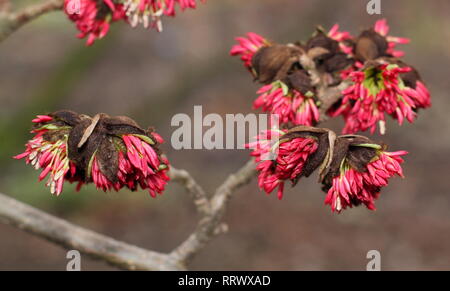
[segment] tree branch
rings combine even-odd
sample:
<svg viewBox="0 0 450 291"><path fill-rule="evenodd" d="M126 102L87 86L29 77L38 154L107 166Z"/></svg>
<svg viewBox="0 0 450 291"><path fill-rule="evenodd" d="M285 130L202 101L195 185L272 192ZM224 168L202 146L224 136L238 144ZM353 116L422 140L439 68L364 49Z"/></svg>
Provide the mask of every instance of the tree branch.
<svg viewBox="0 0 450 291"><path fill-rule="evenodd" d="M34 19L46 13L53 11L62 9L64 4L64 0L47 0L47 1L28 7L24 8L22 11L14 13L10 13L6 11L0 11L0 42L4 40L14 32L25 24Z"/></svg>
<svg viewBox="0 0 450 291"><path fill-rule="evenodd" d="M250 161L236 173L230 175L222 185L217 189L215 194L210 201L202 188L196 182L187 171L171 168L169 174L172 180L179 183L185 187L193 199L201 216L196 231L190 236L178 247L169 254L165 254L147 250L121 242L75 225L41 211L0 193L0 221L42 238L68 249L74 249L90 256L104 261L119 268L129 270L184 270L186 262L199 251L216 235L226 230L225 226L220 223L225 212L227 203L233 192L243 185L249 182L255 173L253 161Z"/></svg>
<svg viewBox="0 0 450 291"><path fill-rule="evenodd" d="M217 189L211 200L211 212L200 220L194 232L178 247L170 254L172 258L185 264L189 262L195 254L199 252L214 236L226 230L226 226L221 226L221 221L226 210L227 203L235 190L249 182L256 173L255 166L253 160L250 160L240 169L235 173L230 175Z"/></svg>
<svg viewBox="0 0 450 291"><path fill-rule="evenodd" d="M209 200L204 190L203 190L186 170L181 170L171 167L169 172L169 176L171 180L179 183L186 188L192 199L198 211L201 216L207 216L211 211Z"/></svg>
<svg viewBox="0 0 450 291"><path fill-rule="evenodd" d="M329 119L329 115L328 117L327 112L342 96L341 92L347 88L350 84L350 83L346 81L342 81L339 85L333 87L321 88L319 90L319 94L318 94L321 105L319 108L320 119L319 122L324 122Z"/></svg>
<svg viewBox="0 0 450 291"><path fill-rule="evenodd" d="M105 261L110 264L119 268L129 270L183 270L184 266L175 261L168 255L147 250L121 242L70 223L29 206L0 193L0 221L18 228L34 235L44 238L61 246L67 249L74 249L91 256Z"/></svg>

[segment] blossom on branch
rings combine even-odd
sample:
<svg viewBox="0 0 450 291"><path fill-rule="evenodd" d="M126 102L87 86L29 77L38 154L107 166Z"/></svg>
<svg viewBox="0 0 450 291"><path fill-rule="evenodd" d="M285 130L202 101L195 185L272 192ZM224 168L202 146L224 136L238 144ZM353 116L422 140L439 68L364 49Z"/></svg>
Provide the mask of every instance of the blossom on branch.
<svg viewBox="0 0 450 291"><path fill-rule="evenodd" d="M382 19L377 21L374 26L374 27L363 31L355 41L354 48L354 55L357 60L362 63L382 57L393 57L398 58L403 56L405 52L396 50L396 46L399 44L405 44L409 43L409 39L406 38L396 37L388 35L389 31L389 27L386 20Z"/></svg>
<svg viewBox="0 0 450 291"><path fill-rule="evenodd" d="M276 130L274 129L266 131L257 136L256 141L246 145L246 147L253 150L251 156L255 157L256 168L258 172L258 184L260 188L268 194L277 189L277 197L282 200L285 180L290 180L294 186L302 176L308 177L324 160L329 148L328 131L321 129L305 126L299 126L286 130Z"/></svg>
<svg viewBox="0 0 450 291"><path fill-rule="evenodd" d="M386 115L389 115L398 121L400 125L406 120L413 122L418 108L430 107L430 95L424 84L420 81L419 77L407 75L409 73L413 74L413 68L406 65L401 67L397 64L390 64L386 62L382 62L367 67L355 72L350 73L350 77L352 81L352 85L342 92L343 97L339 104L330 110L329 114L333 117L340 115L344 117L346 123L342 132L345 134L369 130L373 134L379 123L381 135L385 133L385 129ZM402 76L410 82L406 83L403 79Z"/></svg>
<svg viewBox="0 0 450 291"><path fill-rule="evenodd" d="M124 187L134 191L140 188L148 190L152 197L162 193L166 184L169 179L167 175L169 164L168 160L159 152L158 145L164 141L158 134L151 130L143 130L132 120L126 117L111 117L105 114L98 114L94 118L69 111L58 111L48 115L40 115L33 120L34 126L32 133L37 134L26 145L25 152L13 158L20 159L25 158L26 164L31 164L37 169L43 169L39 177L40 181L49 176L46 186L50 186L52 194L58 195L62 192L64 181L78 182L77 191L83 184L94 183L97 188L104 191L119 190Z"/></svg>
<svg viewBox="0 0 450 291"><path fill-rule="evenodd" d="M369 210L375 210L374 202L379 196L381 188L387 185L390 178L396 175L403 177L403 172L401 166L403 162L402 156L407 154L407 151L387 152L383 146L374 143L366 138L357 136L343 136L338 138L336 143L335 158L329 171L323 180L324 185L324 189L327 193L325 200L325 204L330 205L333 212L339 212L349 207L357 206L363 203Z"/></svg>
<svg viewBox="0 0 450 291"><path fill-rule="evenodd" d="M350 46L350 42L353 38L349 32L347 31L340 31L339 29L339 25L335 24L329 31L327 35L330 38L338 42L341 50L343 52L346 54L351 54L353 49L351 45Z"/></svg>
<svg viewBox="0 0 450 291"><path fill-rule="evenodd" d="M300 64L299 58L305 53L302 47L292 44L286 45L272 44L263 38L253 33L249 33L247 38L237 38L239 44L234 46L231 50L231 55L240 55L243 62L256 79L264 85L257 92L258 96L254 103L254 108L261 108L265 112L278 115L279 119L282 123L291 123L297 125L306 125L310 126L316 124L319 119L319 113L316 102L315 91L308 73Z"/></svg>
<svg viewBox="0 0 450 291"><path fill-rule="evenodd" d="M303 94L297 90L288 88L288 86L281 81L276 81L268 85L263 86L257 93L259 96L254 102L254 108L262 108L263 111L278 115L279 121L282 123L286 123L291 122L298 125L306 125L311 126L315 124L319 121L319 113L313 97L313 93L309 91L305 94Z"/></svg>
<svg viewBox="0 0 450 291"><path fill-rule="evenodd" d="M59 195L62 191L65 177L74 174L74 164L70 162L67 153L67 140L70 127L62 125L48 123L54 119L47 115L39 115L31 121L38 125L32 132L36 135L27 143L25 152L14 157L16 159L20 159L25 158L26 163L31 165L36 169L43 169L39 177L39 182L49 176L45 186L49 186L52 194ZM49 132L57 132L60 138L49 138Z"/></svg>
<svg viewBox="0 0 450 291"><path fill-rule="evenodd" d="M243 61L246 68L256 76L252 68L252 61L253 57L258 50L265 46L271 46L270 42L261 36L253 32L249 32L246 37L237 37L236 40L239 44L234 45L230 51L230 55L235 56L240 56L242 61Z"/></svg>
<svg viewBox="0 0 450 291"><path fill-rule="evenodd" d="M65 0L64 5L64 10L70 20L74 21L79 32L78 37L81 38L87 37L87 45L92 45L96 39L101 39L108 33L111 23L121 20L128 22L131 26L135 27L140 23L146 28L154 28L161 32L162 28L161 18L164 16L176 16L176 6L183 10L190 8L196 8L197 0Z"/></svg>
<svg viewBox="0 0 450 291"><path fill-rule="evenodd" d="M111 23L125 18L125 12L123 9L123 5L114 0L65 0L64 9L69 19L75 22L77 29L81 32L76 36L83 38L87 37L87 46L92 45L95 41L95 40L103 38L109 31ZM75 11L72 6L74 1L79 1L79 6Z"/></svg>
<svg viewBox="0 0 450 291"><path fill-rule="evenodd" d="M259 187L268 194L277 189L279 199L283 198L284 185L287 180L291 181L294 187L301 177L308 177L319 167L319 180L323 185L323 189L327 194L324 203L331 206L333 211L339 212L344 209L362 204L371 210L375 209L374 202L378 197L382 187L387 186L389 179L396 175L403 177L403 172L401 166L403 162L402 156L408 153L404 151L387 152L385 146L375 143L366 137L354 135L344 135L338 137L330 130L304 126L299 126L288 129L279 130L274 129L261 133L255 142L248 144L247 147L253 150L251 154L255 159Z"/></svg>
<svg viewBox="0 0 450 291"><path fill-rule="evenodd" d="M390 28L387 23L387 19L381 19L376 22L374 26L374 31L385 38L388 44L387 46L386 53L394 57L399 58L404 56L404 52L402 51L395 50L397 45L400 44L408 44L410 41L410 39L401 37L397 37L388 35L389 33Z"/></svg>
<svg viewBox="0 0 450 291"><path fill-rule="evenodd" d="M183 11L188 8L195 9L197 5L197 0L123 0L124 7L129 23L134 27L140 23L146 28L152 27L162 32L162 26L161 17L166 16L170 16L174 17L176 14L176 7L178 6ZM202 0L204 3L206 0Z"/></svg>

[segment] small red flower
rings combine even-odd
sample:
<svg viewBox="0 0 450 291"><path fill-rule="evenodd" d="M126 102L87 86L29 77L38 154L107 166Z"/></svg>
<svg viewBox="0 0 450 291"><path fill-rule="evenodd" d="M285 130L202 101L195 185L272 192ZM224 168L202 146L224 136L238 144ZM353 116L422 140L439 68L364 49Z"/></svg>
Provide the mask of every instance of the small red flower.
<svg viewBox="0 0 450 291"><path fill-rule="evenodd" d="M67 152L67 139L68 135L64 134L62 139L56 139L56 140L44 138L44 135L55 130L65 132L65 128L50 124L46 124L31 131L36 134L26 145L26 149L24 153L14 156L15 159L20 159L25 158L26 163L31 165L36 169L43 169L39 177L39 182L49 176L46 185L50 187L52 195L53 194L59 195L62 191L65 177L70 174L69 169L73 166L68 157ZM47 115L39 115L31 121L36 124L48 123L54 119Z"/></svg>
<svg viewBox="0 0 450 291"><path fill-rule="evenodd" d="M375 67L370 67L356 72L350 73L350 77L353 83L350 87L343 91L343 99L338 107L328 113L334 117L340 115L344 116L346 123L342 133L353 133L370 129L371 134L375 131L378 122L380 126L380 131L383 135L385 131L385 114L392 116L401 125L405 119L412 123L416 115L415 109L419 107L426 107L430 105L430 99L428 91L420 80L417 84L416 88L407 87L403 81L401 75L411 71L411 67L400 67L395 64L388 64L384 63Z"/></svg>
<svg viewBox="0 0 450 291"><path fill-rule="evenodd" d="M110 23L119 20L124 19L125 15L125 11L123 9L123 5L117 4L112 0L65 0L64 5L64 10L69 19L75 22L77 28L80 32L78 35L79 38L83 38L87 37L87 45L92 45L96 39L102 39L108 32L110 27ZM79 7L74 7L74 1L79 1Z"/></svg>
<svg viewBox="0 0 450 291"><path fill-rule="evenodd" d="M269 46L270 42L261 36L253 32L249 32L246 37L237 37L236 40L238 43L231 48L230 55L235 56L240 55L242 60L247 68L252 72L252 59L255 53L261 48L265 46Z"/></svg>
<svg viewBox="0 0 450 291"><path fill-rule="evenodd" d="M335 24L330 30L327 35L330 38L338 42L340 47L341 51L347 54L352 54L353 48L347 43L345 42L352 40L353 38L349 32L345 31L339 31L339 25Z"/></svg>
<svg viewBox="0 0 450 291"><path fill-rule="evenodd" d="M147 189L152 197L162 193L169 178L167 174L169 163L167 159L158 152L157 145L163 142L162 138L154 132L147 132L137 127L134 121L123 117L113 118L103 115L97 120L89 136L84 140L85 134L91 124L85 115L81 116L73 112L65 111L60 111L49 115L40 115L33 120L36 128L32 132L37 134L26 145L26 151L13 158L19 159L26 158L26 163L31 164L37 169L44 169L39 177L40 181L50 174L46 185L51 187L51 193L58 195L62 192L64 181L72 182L78 182L77 191L85 184L92 182L102 191L119 190L125 187L133 191L139 188Z"/></svg>
<svg viewBox="0 0 450 291"><path fill-rule="evenodd" d="M291 122L296 125L306 125L311 126L319 121L319 112L313 97L313 93L311 92L304 94L294 89L290 89L287 85L280 81L276 81L268 85L263 86L257 93L259 96L254 102L254 108L262 108L263 111L278 115L280 123L286 123Z"/></svg>
<svg viewBox="0 0 450 291"><path fill-rule="evenodd" d="M253 104L255 109L260 107L265 112L278 115L280 123L286 123L290 122L295 125L314 125L319 119L319 112L314 99L314 88L311 84L311 80L308 74L303 68L299 67L298 60L304 52L300 46L272 44L262 37L254 33L247 33L248 38L239 37L235 39L240 43L233 46L230 53L234 56L239 55L247 68L260 83L265 85L256 92L259 95Z"/></svg>
<svg viewBox="0 0 450 291"><path fill-rule="evenodd" d="M355 169L344 159L341 164L339 175L335 176L332 181L332 185L329 189L325 199L325 203L331 206L333 212L339 212L346 208L364 204L369 210L375 210L374 202L379 196L381 188L387 185L390 178L396 175L403 177L401 165L403 162L402 156L407 154L407 151L389 152L384 151L377 147L377 152L375 157L366 166L365 171L359 171ZM376 145L365 145L368 146L378 146Z"/></svg>
<svg viewBox="0 0 450 291"><path fill-rule="evenodd" d="M431 98L430 93L428 89L422 80L418 72L413 68L403 63L400 64L409 68L409 72L401 76L402 79L405 86L402 90L409 96L410 96L414 103L416 109L421 108L427 108L431 106Z"/></svg>
<svg viewBox="0 0 450 291"><path fill-rule="evenodd" d="M268 130L257 137L257 141L253 143L248 144L247 147L253 149L251 155L255 157L255 162L257 163L258 177L258 186L268 194L278 187L277 194L278 198L282 200L285 180L289 180L294 184L302 176L302 172L309 156L315 152L318 147L318 143L316 139L312 137L300 137L284 140L283 136L288 131ZM268 159L274 154L275 156L273 160ZM272 144L273 140L278 140L276 144Z"/></svg>
<svg viewBox="0 0 450 291"><path fill-rule="evenodd" d="M150 144L143 140L139 137L134 135L122 135L121 137L126 147L125 151L119 150L118 157L118 161L119 165L117 174L118 182L112 182L102 173L97 159L94 154L91 171L91 176L93 181L97 188L105 191L109 191L113 189L117 191L123 187L127 187L131 190L137 190L139 184L142 189L147 189L152 197L156 197L156 193L160 194L163 192L165 185L169 179L166 173L169 163L164 157L160 160L157 154Z"/></svg>

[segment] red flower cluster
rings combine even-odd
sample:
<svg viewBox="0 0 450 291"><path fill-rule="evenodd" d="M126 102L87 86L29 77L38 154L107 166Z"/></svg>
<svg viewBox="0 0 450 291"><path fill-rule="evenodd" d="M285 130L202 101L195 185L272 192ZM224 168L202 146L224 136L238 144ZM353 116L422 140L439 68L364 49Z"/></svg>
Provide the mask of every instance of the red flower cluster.
<svg viewBox="0 0 450 291"><path fill-rule="evenodd" d="M26 148L25 152L14 157L16 159L20 159L25 158L26 163L31 165L37 169L43 169L39 177L39 181L41 181L49 175L46 185L50 187L52 195L53 194L59 195L62 191L65 178L67 175L72 176L73 170L69 173L69 169L74 169L74 165L70 161L67 154L67 138L53 141L44 139L44 134L54 129L55 127L51 125L45 125L32 131L32 133L37 134L26 144ZM31 121L38 124L51 121L52 117L45 115L39 115Z"/></svg>
<svg viewBox="0 0 450 291"><path fill-rule="evenodd" d="M307 84L310 82L308 75L300 72L289 74L285 72L270 76L266 76L266 71L283 71L281 67L290 65L289 54L288 50L296 51L301 49L291 46L282 47L279 45L273 44L266 39L259 35L254 33L248 33L246 37L240 37L236 38L238 44L234 45L229 53L233 56L240 56L245 66L260 82L264 84L257 92L258 96L254 103L254 108L260 108L265 112L278 115L280 122L285 123L289 122L300 125L314 125L319 119L319 114L316 103L314 99L314 92L311 91L312 87ZM275 56L281 55L280 59L283 59L280 64L269 64L258 64L264 53ZM296 88L292 83L301 85ZM265 53L263 48L267 48ZM255 56L258 52L259 56ZM273 52L266 52L269 50Z"/></svg>
<svg viewBox="0 0 450 291"><path fill-rule="evenodd" d="M333 117L340 115L344 117L346 123L343 133L352 133L369 130L373 134L378 122L381 134L385 132L385 113L398 120L400 125L406 120L413 122L418 109L432 106L429 92L415 69L396 58L405 55L402 51L395 50L397 45L409 43L409 39L391 36L389 35L389 27L385 19L376 22L373 28L363 31L359 37L354 41L353 48L349 54L356 59L354 66L341 72L341 78L351 82L351 86L342 92L343 98L328 113Z"/></svg>
<svg viewBox="0 0 450 291"><path fill-rule="evenodd" d="M254 101L254 108L262 108L263 111L278 115L279 119L279 122L284 123L292 122L295 124L311 126L315 124L319 121L319 113L311 92L306 96L294 89L289 89L286 84L280 81L276 81L272 83L264 86L256 93L260 96Z"/></svg>
<svg viewBox="0 0 450 291"><path fill-rule="evenodd" d="M373 28L364 31L356 38L352 37L349 32L341 31L336 23L327 34L320 29L306 43L282 45L271 43L260 36L250 33L247 38L237 38L238 44L232 47L231 55L240 55L244 64L264 86L257 92L259 96L254 103L254 107L273 114L278 114L281 122L297 125L315 125L319 119L319 108L321 104L316 99L315 94L316 90L310 78L311 74L305 70L299 60L304 54L313 60L318 71L322 73L322 81L334 86L343 81L351 83L349 88L342 92L343 96L328 113L332 118L342 114L346 122L343 134L369 130L373 133L379 123L381 133L385 132L386 115L390 115L401 124L404 120L413 121L419 108L428 108L431 104L429 92L416 70L396 58L405 54L395 48L399 44L407 44L409 39L390 36L387 21L383 19L376 22Z"/></svg>
<svg viewBox="0 0 450 291"><path fill-rule="evenodd" d="M120 150L118 153L118 161L119 165L117 173L118 181L114 183L109 180L102 172L96 157L93 158L91 175L93 181L97 188L106 191L114 190L119 191L121 188L126 187L133 191L137 190L139 185L143 189L147 189L152 197L156 197L157 193L161 194L164 190L166 184L169 179L166 172L169 164L168 160L164 157L159 157L150 144L145 141L140 137L133 135L122 135L122 139L126 147L125 151ZM157 134L153 133L153 137L157 137L158 142L162 144L163 140Z"/></svg>
<svg viewBox="0 0 450 291"><path fill-rule="evenodd" d="M159 31L162 31L162 27L161 18L163 16L172 16L172 17L176 15L176 6L178 6L183 10L190 8L194 9L197 5L197 0L124 0L124 7L128 20L133 27L137 26L139 22L146 28L150 27L155 28ZM207 0L202 0L203 3Z"/></svg>
<svg viewBox="0 0 450 291"><path fill-rule="evenodd" d="M259 187L269 194L278 187L278 198L282 197L285 180L290 180L294 184L303 176L307 177L320 166L320 179L327 194L325 203L331 205L334 212L356 205L364 204L370 209L374 209L374 202L383 186L387 185L388 179L396 174L402 177L401 158L406 152L386 152L383 147L364 137L353 135L337 136L329 130L310 127L320 122L320 106L325 106L330 117L342 116L346 122L342 133L349 134L369 130L373 134L378 126L383 135L386 129L386 115L396 119L400 125L406 120L413 122L419 109L431 106L430 94L416 69L397 58L405 54L397 49L397 45L409 43L409 39L391 36L386 20L382 18L373 27L363 31L356 37L334 25L327 33L320 26L307 41L284 44L273 43L254 33L236 39L238 43L232 47L230 55L240 56L245 66L263 86L257 92L258 96L253 104L255 109L260 108L265 112L278 115L283 131L271 130L258 136L257 141L248 145L257 164ZM341 92L340 99L328 98L318 99L317 95L324 87L330 88L330 92ZM275 152L276 156L272 161L262 157ZM276 143L271 142L275 136Z"/></svg>
<svg viewBox="0 0 450 291"><path fill-rule="evenodd" d="M403 178L403 172L401 166L403 162L402 156L408 153L404 151L386 152L384 146L374 143L366 137L353 135L344 135L338 137L330 130L304 126L297 126L289 129L279 130L269 130L259 135L256 141L247 145L252 151L251 156L255 157L256 169L258 173L258 186L268 194L277 189L278 198L282 200L285 181L290 180L294 186L301 177L309 177L316 169L320 168L320 181L323 185L323 190L327 192L325 203L331 206L333 212L339 212L344 209L362 204L371 210L375 210L374 202L378 197L382 187L387 186L389 178L397 175Z"/></svg>
<svg viewBox="0 0 450 291"><path fill-rule="evenodd" d="M97 145L94 141L85 148L95 147L93 154L87 157L87 165L82 164L80 157L82 152L68 156L69 139L77 139L72 132L77 125L65 120L55 113L55 115L39 115L34 121L36 128L31 132L37 134L26 145L25 152L13 158L18 159L25 158L26 164L31 164L37 169L43 169L39 177L39 182L49 175L46 185L50 186L52 194L58 195L62 192L64 182L78 182L77 191L85 184L92 182L102 191L119 190L124 187L134 191L139 186L143 189L147 189L152 197L162 193L169 178L167 174L169 163L165 157L158 154L155 145L164 142L157 133L141 134L134 133L124 134L122 129L116 133L112 133Z"/></svg>
<svg viewBox="0 0 450 291"><path fill-rule="evenodd" d="M285 180L289 180L295 184L302 175L303 168L307 161L308 157L316 151L318 147L317 139L310 137L298 137L291 139L283 140L283 136L288 131L268 130L257 137L257 141L253 143L248 144L247 147L253 149L251 155L255 157L255 162L258 163L256 168L259 172L258 177L258 186L268 194L278 187L277 196L282 200ZM271 160L271 155L276 155L275 159ZM276 144L272 144L273 140L277 140Z"/></svg>
<svg viewBox="0 0 450 291"><path fill-rule="evenodd" d="M348 41L351 41L353 38L349 32L345 31L339 31L339 25L335 24L330 30L327 35L328 35L328 37L338 42L340 47L341 51L347 54L351 54L353 50L352 46L349 45Z"/></svg>
<svg viewBox="0 0 450 291"><path fill-rule="evenodd" d="M403 177L402 169L400 165L403 161L402 156L407 154L407 151L388 152L378 149L376 156L371 162L366 165L366 170L361 172L353 168L344 160L341 165L339 175L333 178L331 188L329 189L325 199L325 203L331 206L333 212L335 211L339 212L344 209L362 204L371 210L375 210L374 200L378 198L381 187L388 185L388 179L396 175Z"/></svg>
<svg viewBox="0 0 450 291"><path fill-rule="evenodd" d="M414 88L408 87L402 79L402 74L410 73L413 69L409 67L400 67L394 64L384 64L373 67L370 67L350 74L352 85L342 92L343 96L340 106L329 112L332 117L342 115L346 122L343 133L353 133L370 129L371 134L375 131L377 124L380 124L380 131L383 135L385 131L385 114L392 116L401 125L405 119L412 123L416 115L414 109L430 107L430 95L428 91L421 81L417 81Z"/></svg>
<svg viewBox="0 0 450 291"><path fill-rule="evenodd" d="M92 45L96 39L101 39L109 32L110 23L121 20L128 22L131 26L135 27L138 23L142 23L145 28L152 27L162 31L161 16L175 16L177 5L183 10L190 8L196 8L196 4L197 0L65 0L64 9L69 19L75 22L77 28L80 32L77 37L81 38L88 37L87 41L87 45Z"/></svg>
<svg viewBox="0 0 450 291"><path fill-rule="evenodd" d="M76 37L83 38L87 37L87 45L92 45L96 39L101 39L108 33L111 22L117 21L125 18L125 12L123 9L123 5L114 3L113 0L65 0L65 6L64 4L65 11L71 21L75 22L77 28L80 32ZM75 2L79 3L79 6L75 4Z"/></svg>

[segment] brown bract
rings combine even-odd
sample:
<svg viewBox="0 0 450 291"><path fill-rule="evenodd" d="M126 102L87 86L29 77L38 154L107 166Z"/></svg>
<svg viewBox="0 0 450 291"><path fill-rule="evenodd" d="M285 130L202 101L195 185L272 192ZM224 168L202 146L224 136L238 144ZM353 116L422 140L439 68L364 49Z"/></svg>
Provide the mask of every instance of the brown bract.
<svg viewBox="0 0 450 291"><path fill-rule="evenodd" d="M263 84L269 84L275 81L281 81L291 89L294 89L303 94L310 92L314 94L315 90L308 72L300 63L300 58L305 52L300 44L289 44L285 45L275 44L274 45L263 47L256 52L252 59L252 66L255 72L256 80Z"/></svg>
<svg viewBox="0 0 450 291"><path fill-rule="evenodd" d="M363 172L367 171L366 165L377 155L376 149L369 147L359 145L370 144L377 144L366 137L358 135L345 135L337 137L334 147L333 157L329 167L324 172L321 178L321 182L324 184L323 190L326 191L331 187L333 178L339 175L342 161L345 159L351 167L359 172Z"/></svg>
<svg viewBox="0 0 450 291"><path fill-rule="evenodd" d="M310 75L308 66L314 67L319 73L329 76L325 79L330 80L329 84L335 84L341 81L339 76L334 76L338 72L352 65L354 60L341 51L339 43L326 35L321 29L318 29L305 45L300 43L290 44L274 44L260 48L254 55L252 59L252 67L255 74L256 80L263 84L269 84L275 81L281 81L286 84L289 88L298 91L304 95L310 92L315 96L316 90ZM301 61L302 56L306 56L309 61L310 59L312 64L308 65Z"/></svg>
<svg viewBox="0 0 450 291"><path fill-rule="evenodd" d="M403 68L404 67L408 67L412 70L409 72L407 72L400 75L401 78L406 86L411 88L416 89L417 81L423 82L423 81L418 71L412 66L398 59L394 59L393 62Z"/></svg>
<svg viewBox="0 0 450 291"><path fill-rule="evenodd" d="M360 172L367 171L366 165L373 160L377 153L377 150L371 146L373 145L382 147L382 145L375 143L366 137L358 135L346 135L338 136L332 131L328 129L305 126L296 126L288 129L287 133L280 138L280 142L286 142L298 138L312 138L316 140L318 144L318 148L314 153L310 155L304 166L301 174L293 182L294 186L301 177L309 177L315 170L319 168L319 180L324 185L323 189L328 191L334 177L339 175L341 164L344 159L354 169Z"/></svg>
<svg viewBox="0 0 450 291"><path fill-rule="evenodd" d="M296 64L299 63L299 58L304 51L297 45L289 45L273 44L275 45L263 47L256 52L252 59L252 66L256 73L256 77L259 82L266 84L271 83L276 80L284 80L286 77Z"/></svg>
<svg viewBox="0 0 450 291"><path fill-rule="evenodd" d="M382 57L391 55L387 54L388 44L386 38L376 32L372 28L362 32L356 40L354 46L355 58L359 61L363 62L373 60Z"/></svg>
<svg viewBox="0 0 450 291"><path fill-rule="evenodd" d="M301 175L295 178L294 184L303 176L308 177L318 168L326 168L328 164L329 160L328 156L331 148L332 150L335 138L335 133L329 129L323 128L319 128L307 126L295 126L288 130L286 134L281 137L280 141L285 141L290 140L301 137L302 138L313 138L318 142L318 147L316 151L310 155L308 159L303 167Z"/></svg>
<svg viewBox="0 0 450 291"><path fill-rule="evenodd" d="M320 72L325 73L329 73L331 74L344 69L353 63L353 60L340 50L339 43L326 35L324 31L320 28L318 28L312 37L308 41L306 45L306 52L309 57L314 60L316 67Z"/></svg>

